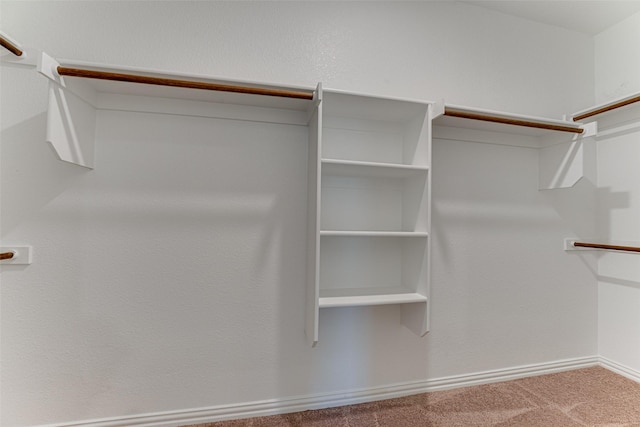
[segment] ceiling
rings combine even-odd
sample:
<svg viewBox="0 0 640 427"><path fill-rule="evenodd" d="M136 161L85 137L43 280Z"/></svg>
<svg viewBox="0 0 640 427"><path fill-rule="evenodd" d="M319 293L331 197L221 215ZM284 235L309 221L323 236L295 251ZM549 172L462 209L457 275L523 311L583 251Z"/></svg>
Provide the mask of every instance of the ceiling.
<svg viewBox="0 0 640 427"><path fill-rule="evenodd" d="M591 35L595 35L630 16L640 11L640 0L602 0L594 1L572 0L541 1L515 0L508 1L480 0L469 0L464 2L470 4L538 22L561 27L569 30L576 31Z"/></svg>

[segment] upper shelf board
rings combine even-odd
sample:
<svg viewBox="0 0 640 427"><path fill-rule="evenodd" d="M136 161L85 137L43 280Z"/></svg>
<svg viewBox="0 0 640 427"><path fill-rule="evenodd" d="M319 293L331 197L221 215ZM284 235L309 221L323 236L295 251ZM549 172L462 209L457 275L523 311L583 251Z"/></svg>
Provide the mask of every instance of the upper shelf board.
<svg viewBox="0 0 640 427"><path fill-rule="evenodd" d="M504 133L534 137L541 137L549 134L549 132L566 132L578 135L583 132L581 124L567 121L508 113L453 105L445 105L445 114L441 115L434 119L433 124L437 126L460 128L492 132ZM458 117L447 115L447 111L456 114L467 115L471 117L486 117L488 120Z"/></svg>

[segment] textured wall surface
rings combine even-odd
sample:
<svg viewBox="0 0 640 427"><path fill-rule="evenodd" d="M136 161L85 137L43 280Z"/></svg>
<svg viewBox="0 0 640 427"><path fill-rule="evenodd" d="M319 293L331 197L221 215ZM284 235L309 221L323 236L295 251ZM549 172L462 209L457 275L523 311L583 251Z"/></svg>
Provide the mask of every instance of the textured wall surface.
<svg viewBox="0 0 640 427"><path fill-rule="evenodd" d="M640 13L636 13L625 20L599 34L594 38L595 54L595 94L597 103L602 103L640 91L640 56L638 52L640 48Z"/></svg>
<svg viewBox="0 0 640 427"><path fill-rule="evenodd" d="M588 36L455 2L428 2L424 4L336 2L206 2L89 1L23 2L2 0L2 28L26 45L41 49L55 57L205 74L223 77L312 86L321 81L326 88L430 100L446 99L450 103L555 117L592 105L593 67L593 40Z"/></svg>
<svg viewBox="0 0 640 427"><path fill-rule="evenodd" d="M596 355L596 281L579 257L565 257L561 241L594 225L591 182L585 179L574 189L542 194L537 191L537 153L531 149L438 140L434 142L434 231L432 332L422 340L401 326L398 306L322 310L318 348L307 348L304 336L304 265L306 206L306 150L304 128L145 114L100 113L95 171L59 162L45 143L46 80L34 72L2 67L1 229L3 244L32 244L35 262L27 267L3 266L1 294L2 362L2 425L20 426L204 407L354 389ZM1 2L1 28L23 43L57 57L312 87L319 81L330 88L432 100L555 117L593 104L593 40L586 36L457 3L203 2Z"/></svg>
<svg viewBox="0 0 640 427"><path fill-rule="evenodd" d="M625 241L637 246L640 242L640 171L637 166L640 155L640 119L640 106L626 108L602 117L603 124L618 122L615 126L611 125L607 136L598 140L598 236L615 241ZM640 258L636 254L606 253L600 255L598 264L599 282L599 351L602 356L636 371L640 371ZM607 102L616 98L640 92L640 14L636 14L595 37L596 71L596 96L598 102Z"/></svg>
<svg viewBox="0 0 640 427"><path fill-rule="evenodd" d="M638 170L640 127L639 108L635 108L635 119L619 127L613 127L619 131L598 140L598 218L599 234L603 239L637 246L640 242L640 228L638 221L640 214L640 175ZM640 261L637 254L615 252L599 253L598 262L599 296L599 351L602 356L640 372Z"/></svg>

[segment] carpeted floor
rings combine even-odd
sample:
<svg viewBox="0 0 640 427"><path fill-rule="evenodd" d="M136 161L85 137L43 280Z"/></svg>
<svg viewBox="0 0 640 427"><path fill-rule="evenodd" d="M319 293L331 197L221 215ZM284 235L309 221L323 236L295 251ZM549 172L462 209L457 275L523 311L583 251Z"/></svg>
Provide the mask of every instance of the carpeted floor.
<svg viewBox="0 0 640 427"><path fill-rule="evenodd" d="M612 426L640 427L640 384L600 367L592 367L583 369L492 384L427 393L383 401L282 415L195 425L191 427L354 427L473 426L516 426L537 427Z"/></svg>

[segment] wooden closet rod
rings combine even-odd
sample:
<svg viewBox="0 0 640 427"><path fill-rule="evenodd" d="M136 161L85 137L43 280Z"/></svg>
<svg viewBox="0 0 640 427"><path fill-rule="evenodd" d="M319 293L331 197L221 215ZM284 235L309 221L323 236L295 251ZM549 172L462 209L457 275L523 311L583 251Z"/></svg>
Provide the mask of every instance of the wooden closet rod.
<svg viewBox="0 0 640 427"><path fill-rule="evenodd" d="M13 252L3 252L5 253L0 253L0 260L6 260L11 259L14 257L15 253Z"/></svg>
<svg viewBox="0 0 640 427"><path fill-rule="evenodd" d="M294 91L274 89L240 86L185 80L120 73L109 72L86 69L59 66L57 69L58 75L65 76L116 81L186 88L240 93L270 96L313 100L313 92Z"/></svg>
<svg viewBox="0 0 640 427"><path fill-rule="evenodd" d="M585 131L581 128L545 123L537 122L526 120L510 118L470 112L445 107L445 115L448 116L468 119L485 121L527 127L551 130L575 133L581 134Z"/></svg>
<svg viewBox="0 0 640 427"><path fill-rule="evenodd" d="M1 35L0 36L0 45L15 55L19 57L23 55L23 51L17 46L13 43Z"/></svg>
<svg viewBox="0 0 640 427"><path fill-rule="evenodd" d="M640 247L629 246L613 245L593 243L577 242L573 242L573 246L576 247L594 248L599 249L604 249L622 251L636 252L640 252Z"/></svg>
<svg viewBox="0 0 640 427"><path fill-rule="evenodd" d="M624 100L623 100L600 108L585 112L573 117L573 121L577 121L603 113L609 111L628 105L633 103L640 102L640 95Z"/></svg>

